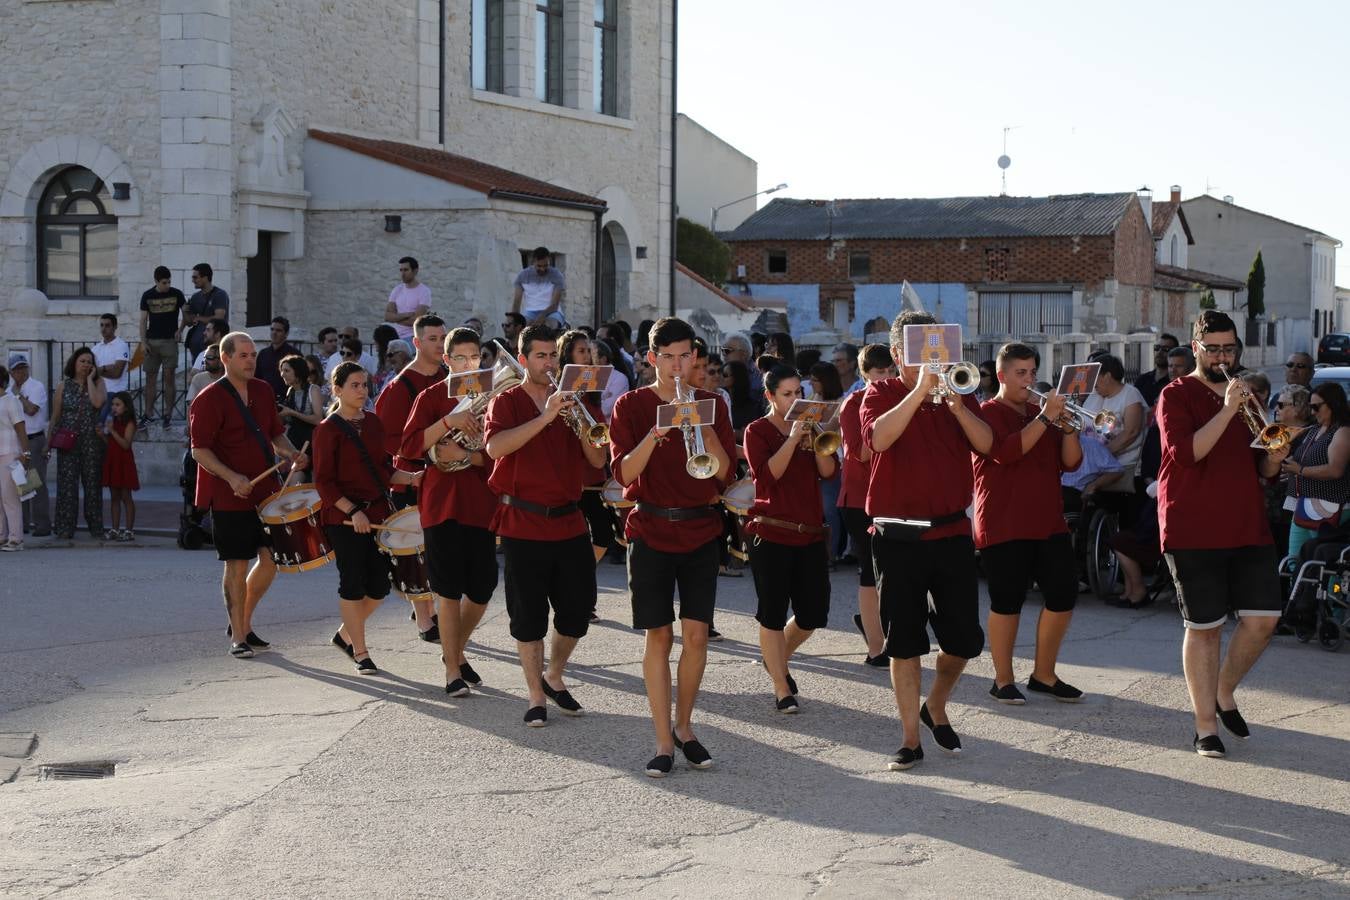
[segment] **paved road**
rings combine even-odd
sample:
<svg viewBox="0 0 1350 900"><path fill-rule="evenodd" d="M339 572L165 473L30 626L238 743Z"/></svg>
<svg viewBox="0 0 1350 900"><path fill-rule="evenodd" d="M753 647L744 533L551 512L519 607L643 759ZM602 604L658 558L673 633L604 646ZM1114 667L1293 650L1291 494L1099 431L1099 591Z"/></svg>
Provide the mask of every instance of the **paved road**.
<svg viewBox="0 0 1350 900"><path fill-rule="evenodd" d="M1201 760L1190 751L1174 609L1129 613L1084 603L1064 650L1063 676L1090 693L1078 707L1033 701L1019 709L995 706L985 695L991 671L987 656L974 663L951 708L967 752L956 760L935 753L908 774L883 770L900 737L885 674L860 666L862 647L851 626L852 578L837 574L835 627L814 637L794 671L803 691L800 716L778 716L757 658L750 579L721 581L718 624L729 640L712 651L697 727L717 766L653 782L640 772L652 749L640 674L641 639L627 627L621 568L601 566L603 622L579 646L571 687L588 714L537 730L521 726L524 701L500 596L494 599L472 655L488 686L470 699L451 701L440 691L437 649L416 640L401 603L390 602L373 619L372 650L385 675L362 679L326 641L336 624L335 570L279 578L256 623L277 649L248 662L227 658L214 558L150 539L145 546L33 550L0 559L0 734L0 756L35 733L38 743L12 783L0 787L0 895L21 897L412 896L954 896L1345 896L1350 893L1350 653L1332 654L1283 639L1268 653L1240 699L1256 734L1225 761ZM101 781L39 781L37 764L117 760L117 776Z"/></svg>

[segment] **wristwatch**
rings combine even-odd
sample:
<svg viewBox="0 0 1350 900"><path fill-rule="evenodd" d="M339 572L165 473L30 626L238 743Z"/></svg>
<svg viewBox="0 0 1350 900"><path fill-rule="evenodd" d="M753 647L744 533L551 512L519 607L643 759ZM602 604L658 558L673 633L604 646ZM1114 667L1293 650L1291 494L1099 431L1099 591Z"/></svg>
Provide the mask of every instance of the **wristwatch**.
<svg viewBox="0 0 1350 900"><path fill-rule="evenodd" d="M1039 413L1035 418L1047 427L1055 427L1053 422L1043 413Z"/></svg>

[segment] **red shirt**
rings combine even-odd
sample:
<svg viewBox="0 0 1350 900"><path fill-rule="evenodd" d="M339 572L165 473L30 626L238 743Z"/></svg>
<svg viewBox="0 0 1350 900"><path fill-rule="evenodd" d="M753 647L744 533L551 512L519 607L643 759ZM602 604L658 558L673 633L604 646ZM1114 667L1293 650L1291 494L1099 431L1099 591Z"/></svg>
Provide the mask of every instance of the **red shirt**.
<svg viewBox="0 0 1350 900"><path fill-rule="evenodd" d="M767 416L753 421L745 429L743 437L745 452L755 486L755 500L750 516L761 515L805 525L820 526L825 518L815 451L801 449L800 445L794 450L782 477L775 479L769 469L769 460L788 439ZM771 525L748 522L744 531L777 543L793 546L804 546L825 539L822 533L806 534Z"/></svg>
<svg viewBox="0 0 1350 900"><path fill-rule="evenodd" d="M314 484L323 503L319 521L324 525L340 525L352 515L341 511L335 504L344 497L351 501L369 503L363 511L371 523L384 522L389 512L385 497L385 487L392 476L392 468L382 455L385 437L381 421L377 416L367 414L358 422L348 422L356 432L384 483L376 482L354 442L334 420L336 413L316 426L312 439L312 451Z"/></svg>
<svg viewBox="0 0 1350 900"><path fill-rule="evenodd" d="M865 389L856 391L845 399L839 414L840 429L843 445L843 458L841 466L841 488L838 500L838 507L864 509L871 465L870 460L864 463L859 456L863 448L860 413L862 402L866 393Z"/></svg>
<svg viewBox="0 0 1350 900"><path fill-rule="evenodd" d="M189 410L189 431L192 448L212 450L225 466L251 480L269 468L276 460L268 461L255 436L245 423L236 403L224 386L224 379L208 384L194 399ZM194 503L197 507L226 511L253 510L281 488L281 478L268 476L257 483L248 498L236 498L227 483L199 466ZM269 444L285 430L277 413L275 395L271 387L262 379L253 378L248 381L246 406Z"/></svg>
<svg viewBox="0 0 1350 900"><path fill-rule="evenodd" d="M1048 427L1026 455L1022 451L1022 431L1041 412L1038 406L1028 403L1025 414L996 399L991 399L980 406L982 416L993 432L993 444L989 455L973 454L975 493L974 537L977 549L1012 540L1043 540L1051 535L1069 532L1064 518L1060 479L1063 472L1078 469L1065 469L1061 463L1064 434L1057 428Z"/></svg>
<svg viewBox="0 0 1350 900"><path fill-rule="evenodd" d="M444 380L446 372L443 366L431 375L423 375L410 364L385 385L376 400L374 413L380 418L386 440L383 452L392 458L395 467L410 472L420 471L425 463L425 454L418 454L405 458L399 454L405 426L416 398L428 387Z"/></svg>
<svg viewBox="0 0 1350 900"><path fill-rule="evenodd" d="M579 439L559 415L524 446L494 462L488 485L495 492L549 507L562 506L580 500L587 464ZM549 518L501 503L495 511L491 524L492 530L501 536L533 540L557 541L588 533L587 523L579 510L557 518ZM526 423L543 413L521 384L495 397L489 406L484 429L485 441L495 434Z"/></svg>
<svg viewBox="0 0 1350 900"><path fill-rule="evenodd" d="M1250 447L1252 436L1239 414L1234 416L1210 452L1198 462L1193 455L1193 435L1220 411L1224 399L1194 377L1182 377L1168 384L1162 391L1157 404L1162 453L1157 500L1162 547L1166 550L1231 548L1272 544L1272 539L1267 520L1262 487L1256 465L1263 453Z"/></svg>
<svg viewBox="0 0 1350 900"><path fill-rule="evenodd" d="M497 498L487 484L491 460L484 466L472 465L459 471L443 473L433 465L427 465L418 493L419 520L424 528L451 520L473 527L487 528L498 506ZM399 457L409 461L427 458L422 449L424 431L438 420L451 413L459 399L449 397L441 381L433 384L420 392L403 427ZM403 390L402 386L394 386L385 390Z"/></svg>
<svg viewBox="0 0 1350 900"><path fill-rule="evenodd" d="M695 479L687 473L685 444L680 429L670 429L654 448L642 474L624 486L624 499L665 507L692 507L716 504L722 487L735 473L723 470L710 479ZM720 514L676 522L650 515L634 508L627 517L625 532L630 539L639 539L653 548L667 553L685 553L699 548L722 533L724 523ZM615 477L622 482L619 461L643 440L656 423L656 408L665 403L651 387L627 392L617 400L611 416L611 457ZM728 407L721 396L695 388L695 399L715 399L717 408L713 429L722 446L729 454L734 452L735 440Z"/></svg>
<svg viewBox="0 0 1350 900"><path fill-rule="evenodd" d="M962 511L971 505L973 489L971 447L954 415L945 403L933 404L926 398L898 439L884 451L878 453L872 443L872 432L878 419L900 403L910 392L910 388L897 377L871 383L863 399L860 416L863 439L874 451L865 507L868 516L928 520ZM972 533L969 519L961 520L929 529L923 535L924 541ZM965 395L961 400L972 413L979 416L979 406L973 396Z"/></svg>

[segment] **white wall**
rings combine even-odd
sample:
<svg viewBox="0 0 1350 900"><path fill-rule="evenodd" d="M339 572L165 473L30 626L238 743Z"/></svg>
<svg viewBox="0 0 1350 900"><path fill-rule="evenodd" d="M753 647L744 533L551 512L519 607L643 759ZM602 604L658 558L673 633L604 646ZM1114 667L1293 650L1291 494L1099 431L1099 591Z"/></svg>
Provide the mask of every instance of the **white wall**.
<svg viewBox="0 0 1350 900"><path fill-rule="evenodd" d="M680 216L710 228L713 208L757 192L757 162L685 115L680 113L677 120L677 204ZM732 230L757 210L757 198L751 198L721 210L717 216L717 230L722 231Z"/></svg>

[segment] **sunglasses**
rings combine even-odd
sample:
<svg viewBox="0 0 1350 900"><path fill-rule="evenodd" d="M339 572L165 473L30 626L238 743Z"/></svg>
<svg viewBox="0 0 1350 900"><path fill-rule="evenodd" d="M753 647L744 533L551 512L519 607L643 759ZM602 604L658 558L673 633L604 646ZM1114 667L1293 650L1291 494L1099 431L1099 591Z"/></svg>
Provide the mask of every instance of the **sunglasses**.
<svg viewBox="0 0 1350 900"><path fill-rule="evenodd" d="M344 358L355 358L356 354L349 351L342 351L340 355Z"/></svg>
<svg viewBox="0 0 1350 900"><path fill-rule="evenodd" d="M1321 409L1326 405L1323 403L1309 403L1309 409L1315 413Z"/></svg>
<svg viewBox="0 0 1350 900"><path fill-rule="evenodd" d="M398 355L397 352L389 352L386 354L386 358L389 359L395 358Z"/></svg>
<svg viewBox="0 0 1350 900"><path fill-rule="evenodd" d="M1304 369L1309 368L1308 364L1300 363L1287 362L1285 367L1291 369L1295 368L1300 369Z"/></svg>

